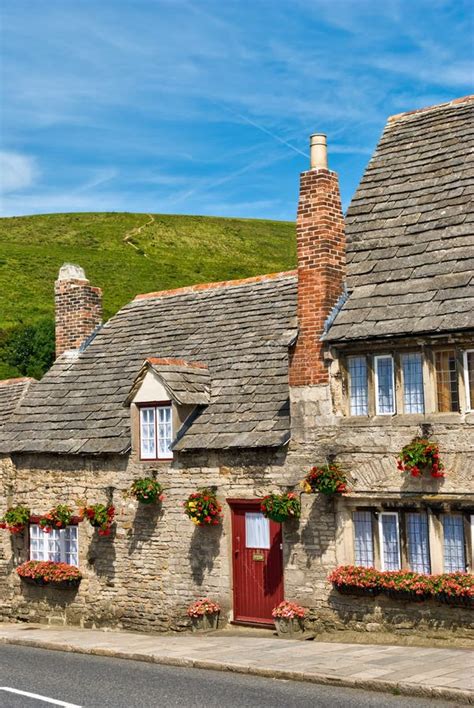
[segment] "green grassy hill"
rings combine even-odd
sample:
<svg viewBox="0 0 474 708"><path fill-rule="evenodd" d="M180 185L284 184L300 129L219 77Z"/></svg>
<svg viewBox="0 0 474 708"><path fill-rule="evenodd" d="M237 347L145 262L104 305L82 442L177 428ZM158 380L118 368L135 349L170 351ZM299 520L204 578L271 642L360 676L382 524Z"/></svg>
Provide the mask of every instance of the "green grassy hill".
<svg viewBox="0 0 474 708"><path fill-rule="evenodd" d="M60 266L65 262L72 262L83 266L91 283L103 289L104 314L107 319L138 293L177 287L202 282L244 277L293 268L296 261L294 223L192 216L157 215L118 213L80 213L43 215L0 219L0 333L20 323L29 324L44 318L52 318L54 313L53 286ZM0 379L6 370L0 363ZM16 373L8 369L8 376Z"/></svg>

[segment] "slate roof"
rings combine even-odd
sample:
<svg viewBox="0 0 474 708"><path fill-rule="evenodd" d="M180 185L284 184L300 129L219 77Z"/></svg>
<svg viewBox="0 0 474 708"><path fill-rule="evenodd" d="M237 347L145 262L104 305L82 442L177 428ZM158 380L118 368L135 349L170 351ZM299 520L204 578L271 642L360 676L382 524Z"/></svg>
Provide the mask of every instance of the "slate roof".
<svg viewBox="0 0 474 708"><path fill-rule="evenodd" d="M325 337L326 341L349 340L411 334L456 331L474 327L474 95L439 106L393 117L388 121L380 141L347 212L346 221L349 296Z"/></svg>
<svg viewBox="0 0 474 708"><path fill-rule="evenodd" d="M178 404L189 405L209 405L211 395L211 380L208 366L199 362L188 362L180 359L160 358L151 357L146 360L139 373L125 402L126 406L130 404L138 391L148 371L153 371L162 383L170 398Z"/></svg>
<svg viewBox="0 0 474 708"><path fill-rule="evenodd" d="M0 380L0 430L4 426L11 417L15 409L35 379L25 377L23 378L16 378L4 380Z"/></svg>
<svg viewBox="0 0 474 708"><path fill-rule="evenodd" d="M70 454L125 453L130 447L129 409L123 404L144 361L150 357L184 358L188 362L203 362L208 366L212 382L210 405L200 411L184 437L177 444L182 449L278 446L289 440L288 343L295 337L296 279L294 272L221 284L192 287L136 299L127 305L101 329L86 349L74 358L62 355L14 414L0 435L0 450L10 451L66 453Z"/></svg>

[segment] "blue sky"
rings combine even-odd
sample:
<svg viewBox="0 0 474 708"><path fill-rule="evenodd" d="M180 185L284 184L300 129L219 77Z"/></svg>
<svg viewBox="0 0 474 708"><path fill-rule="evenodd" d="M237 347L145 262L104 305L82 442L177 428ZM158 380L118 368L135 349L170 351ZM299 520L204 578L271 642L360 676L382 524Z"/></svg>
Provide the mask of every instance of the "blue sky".
<svg viewBox="0 0 474 708"><path fill-rule="evenodd" d="M331 167L339 172L344 205L349 202L388 115L444 101L473 92L473 0L7 0L3 1L1 151L3 194L0 213L6 215L76 211L117 211L179 213L285 219L295 218L299 172L307 168L308 137L311 132L327 132Z"/></svg>

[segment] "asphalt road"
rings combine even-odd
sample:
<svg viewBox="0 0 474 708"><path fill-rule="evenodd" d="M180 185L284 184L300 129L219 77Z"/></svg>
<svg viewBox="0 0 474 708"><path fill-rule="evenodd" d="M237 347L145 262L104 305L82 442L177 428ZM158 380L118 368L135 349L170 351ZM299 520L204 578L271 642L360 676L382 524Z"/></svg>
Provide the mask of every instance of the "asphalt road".
<svg viewBox="0 0 474 708"><path fill-rule="evenodd" d="M173 706L184 708L287 708L392 708L439 708L451 705L445 702L408 698L379 693L322 686L314 684L276 680L229 673L164 666L147 663L7 645L0 645L0 708L49 708L53 705L69 708L165 708ZM5 687L36 695L41 698L4 691Z"/></svg>

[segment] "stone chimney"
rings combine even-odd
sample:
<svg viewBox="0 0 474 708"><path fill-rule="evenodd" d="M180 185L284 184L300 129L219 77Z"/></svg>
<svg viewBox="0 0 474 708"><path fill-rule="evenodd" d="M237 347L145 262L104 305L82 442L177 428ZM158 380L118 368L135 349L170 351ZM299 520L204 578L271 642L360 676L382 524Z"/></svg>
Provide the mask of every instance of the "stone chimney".
<svg viewBox="0 0 474 708"><path fill-rule="evenodd" d="M328 169L326 135L316 134L311 136L311 152L310 169L301 174L297 222L298 294L297 314L298 318L298 338L290 358L290 386L303 386L329 383L329 375L323 359L323 345L321 341L325 322L342 293L346 269L344 220L341 205L338 177L336 173Z"/></svg>
<svg viewBox="0 0 474 708"><path fill-rule="evenodd" d="M81 267L71 264L64 264L60 269L57 281L55 283L55 325L56 357L60 356L66 350L78 350L102 322L102 293L100 288L91 286L86 278L85 272Z"/></svg>

